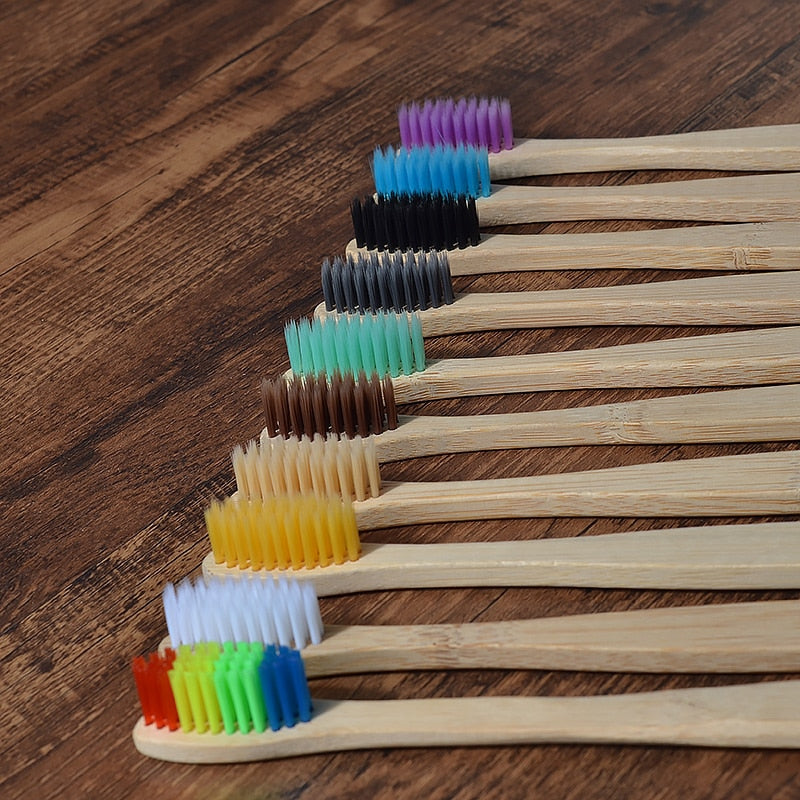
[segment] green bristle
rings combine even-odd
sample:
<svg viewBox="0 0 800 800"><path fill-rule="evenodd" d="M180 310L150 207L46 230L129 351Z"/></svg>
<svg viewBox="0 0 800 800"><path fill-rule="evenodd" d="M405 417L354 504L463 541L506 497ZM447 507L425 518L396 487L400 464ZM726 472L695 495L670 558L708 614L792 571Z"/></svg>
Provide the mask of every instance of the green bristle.
<svg viewBox="0 0 800 800"><path fill-rule="evenodd" d="M411 314L410 319L411 341L415 359L416 367L416 371L424 371L426 365L426 361L424 349L424 344L421 320L418 314Z"/></svg>
<svg viewBox="0 0 800 800"><path fill-rule="evenodd" d="M380 313L374 315L346 316L311 321L304 320L286 325L286 339L292 370L296 375L326 373L330 376L336 371L355 375L362 371L369 375L375 372L382 377L388 374L395 377L424 369L425 361L421 324L417 315Z"/></svg>
<svg viewBox="0 0 800 800"><path fill-rule="evenodd" d="M300 348L298 328L296 323L292 322L287 322L284 327L284 333L291 369L296 374L302 374L301 352Z"/></svg>
<svg viewBox="0 0 800 800"><path fill-rule="evenodd" d="M299 337L301 361L301 369L304 374L316 372L316 366L313 360L313 349L311 343L312 336L315 332L312 328L310 321L307 319L301 319L299 326Z"/></svg>
<svg viewBox="0 0 800 800"><path fill-rule="evenodd" d="M410 327L407 319L398 316L394 319L397 331L397 337L398 347L403 374L411 374L414 370L413 353L410 336Z"/></svg>
<svg viewBox="0 0 800 800"><path fill-rule="evenodd" d="M376 367L376 372L383 377L390 368L387 343L386 339L384 317L380 314L375 317L374 322L375 333L371 338L374 360Z"/></svg>

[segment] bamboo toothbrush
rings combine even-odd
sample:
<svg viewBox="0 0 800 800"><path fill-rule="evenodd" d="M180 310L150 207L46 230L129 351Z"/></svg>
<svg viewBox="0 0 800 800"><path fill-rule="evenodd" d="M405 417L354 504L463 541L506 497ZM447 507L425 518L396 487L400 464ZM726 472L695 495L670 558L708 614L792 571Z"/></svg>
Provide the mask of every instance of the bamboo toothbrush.
<svg viewBox="0 0 800 800"><path fill-rule="evenodd" d="M553 586L650 589L798 589L800 569L800 522L757 523L655 530L527 541L412 544L359 543L356 523L346 504L320 503L312 498L301 498L292 505L299 522L266 519L263 528L255 530L251 523L258 510L230 500L208 511L224 517L225 536L218 536L213 517L208 520L212 549L201 564L205 577L262 578L292 569L292 576L302 582L312 581L319 596L386 590L465 587ZM272 554L261 541L273 539L278 548ZM300 522L315 531L313 542ZM317 524L313 512L325 515Z"/></svg>
<svg viewBox="0 0 800 800"><path fill-rule="evenodd" d="M772 171L800 169L800 125L779 125L625 138L563 139L530 139L514 138L510 104L506 98L445 98L401 105L397 112L401 144L405 149L440 146L469 146L487 148L491 178L500 179L563 173L650 169L768 170Z"/></svg>
<svg viewBox="0 0 800 800"><path fill-rule="evenodd" d="M261 392L266 424L261 434L263 447L269 447L268 438L318 435L375 436L376 453L380 462L451 453L549 446L680 443L791 440L800 438L800 385L794 384L728 390L572 408L530 412L465 416L399 416L390 379L336 374L331 377L262 380Z"/></svg>
<svg viewBox="0 0 800 800"><path fill-rule="evenodd" d="M159 677L174 674L175 696L166 677L145 687L165 688L163 697L145 695L147 717L140 718L133 730L134 744L142 754L163 760L187 763L231 763L364 748L530 744L548 742L622 743L744 747L800 747L800 724L796 712L800 697L800 681L779 681L710 688L695 688L630 694L574 697L479 697L368 701L311 699L300 656L294 651L257 653L243 643L235 652L221 652L221 646L208 646L196 654L186 652L149 670ZM184 691L184 687L199 684L205 691ZM180 722L175 700L182 710ZM228 735L212 735L224 729Z"/></svg>
<svg viewBox="0 0 800 800"><path fill-rule="evenodd" d="M455 397L580 388L715 386L797 382L800 378L800 326L784 327L669 339L584 350L497 357L426 360L419 314L399 315L384 313L290 322L284 327L291 371L294 376L341 373L391 374L396 401L402 403Z"/></svg>
<svg viewBox="0 0 800 800"><path fill-rule="evenodd" d="M484 480L428 482L382 482L374 439L357 437L352 439L315 436L313 440L270 438L266 447L251 442L247 448L235 447L232 459L239 499L261 501L285 495L311 493L321 498L354 499L353 509L359 530L437 522L553 516L617 516L656 517L726 516L800 513L800 451L784 451L649 463L576 472Z"/></svg>
<svg viewBox="0 0 800 800"><path fill-rule="evenodd" d="M454 294L446 253L374 253L324 260L322 267L323 302L314 311L317 318L332 313L396 312L420 310L423 336L433 336L474 331L578 325L702 325L787 324L800 322L800 271L739 275L593 288L523 292Z"/></svg>
<svg viewBox="0 0 800 800"><path fill-rule="evenodd" d="M800 600L678 607L495 622L423 625L325 625L312 583L283 578L278 581L236 581L215 579L166 585L162 601L169 637L162 642L160 649L196 646L209 641L259 642L265 646L286 646L301 650L308 678L356 673L438 669L528 669L645 672L796 672L800 667Z"/></svg>
<svg viewBox="0 0 800 800"><path fill-rule="evenodd" d="M415 210L409 216L387 215L387 203L354 201L351 207L355 237L346 247L349 254L363 248L396 250L415 249L448 249L452 275L468 275L514 271L547 270L627 269L740 270L796 270L800 254L800 222L784 222L714 225L622 232L547 234L480 234L477 217L466 210L456 219L427 218Z"/></svg>
<svg viewBox="0 0 800 800"><path fill-rule="evenodd" d="M748 222L794 220L800 219L800 173L777 174L616 186L562 187L537 187L493 184L489 197L446 194L384 195L352 200L351 213L356 241L381 249L391 242L395 248L453 249L480 242L480 228L520 223L595 219L716 221L721 222Z"/></svg>

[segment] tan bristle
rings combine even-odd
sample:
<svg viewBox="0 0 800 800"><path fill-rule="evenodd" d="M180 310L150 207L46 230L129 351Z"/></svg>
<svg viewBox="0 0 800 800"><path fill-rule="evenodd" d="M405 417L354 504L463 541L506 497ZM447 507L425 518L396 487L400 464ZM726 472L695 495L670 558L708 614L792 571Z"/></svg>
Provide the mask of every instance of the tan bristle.
<svg viewBox="0 0 800 800"><path fill-rule="evenodd" d="M357 560L360 554L360 545L355 516L351 504L338 498L320 498L315 496L297 495L250 501L228 498L222 502L214 501L205 512L206 526L215 562L233 568L260 570L313 568Z"/></svg>
<svg viewBox="0 0 800 800"><path fill-rule="evenodd" d="M352 437L359 435L364 437L397 427L397 409L390 378L380 380L376 374L368 378L363 371L355 379L350 373L343 376L336 372L328 379L323 376L311 376L295 377L287 381L282 378L262 381L261 393L265 417L265 430L267 437L312 436L316 434L326 435L330 433Z"/></svg>
<svg viewBox="0 0 800 800"><path fill-rule="evenodd" d="M374 439L357 436L353 438L329 436L325 439L317 433L312 439L292 437L262 437L259 445L252 440L245 449L238 445L233 451L232 458L238 493L242 499L253 500L266 499L277 495L312 494L321 497L337 496L361 501L378 495L380 490L380 475Z"/></svg>

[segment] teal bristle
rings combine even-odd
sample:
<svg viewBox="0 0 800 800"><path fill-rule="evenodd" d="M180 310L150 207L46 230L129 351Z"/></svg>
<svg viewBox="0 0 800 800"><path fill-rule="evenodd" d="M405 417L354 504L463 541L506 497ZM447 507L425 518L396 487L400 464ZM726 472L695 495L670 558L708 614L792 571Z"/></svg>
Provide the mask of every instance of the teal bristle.
<svg viewBox="0 0 800 800"><path fill-rule="evenodd" d="M407 375L424 370L426 364L421 322L417 314L382 313L341 316L288 323L284 331L292 373L296 375L332 375L334 371L356 375L362 371L368 374L377 373L379 377Z"/></svg>
<svg viewBox="0 0 800 800"><path fill-rule="evenodd" d="M487 149L464 145L450 146L439 145L434 147L395 148L391 146L384 148L374 148L372 169L377 195L384 197L430 194L478 197L489 197L491 187L488 154Z"/></svg>

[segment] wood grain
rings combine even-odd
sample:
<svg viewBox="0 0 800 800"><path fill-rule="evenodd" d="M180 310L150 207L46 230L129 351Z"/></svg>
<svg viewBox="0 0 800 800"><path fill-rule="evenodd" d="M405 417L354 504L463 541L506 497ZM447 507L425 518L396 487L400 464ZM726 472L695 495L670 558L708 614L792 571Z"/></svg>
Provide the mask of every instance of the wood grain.
<svg viewBox="0 0 800 800"><path fill-rule="evenodd" d="M350 198L370 191L368 157L374 145L396 141L396 104L438 94L501 94L511 97L517 136L550 139L638 136L797 123L799 6L789 0L659 2L513 3L294 0L280 5L241 0L64 2L11 0L0 9L0 347L5 445L0 473L0 549L4 564L0 637L3 723L0 792L5 797L460 797L791 797L800 794L800 757L788 752L611 745L557 745L399 749L297 757L263 764L197 767L156 763L137 754L130 736L138 711L127 661L157 645L164 632L158 601L163 583L198 571L206 550L201 514L209 498L232 490L229 450L260 431L258 381L288 368L281 332L283 321L309 314L320 300L319 266L323 257L341 253L352 236L347 211ZM379 592L324 599L331 624L446 623L707 603L796 598L797 591L712 591L486 587ZM446 671L316 680L313 693L336 700L493 695L581 695L730 685L732 676L574 672ZM473 479L566 472L667 460L798 449L796 441L583 447L437 456L390 465L389 480ZM648 342L687 335L680 327L609 326L489 332L441 337L430 345L433 359L553 352ZM740 522L745 519L643 520L589 518L433 524L392 530L397 541L495 541ZM459 276L459 292L565 289L704 276L684 266L569 271L560 260L556 271ZM683 394L686 390L613 387L425 402L406 412L447 415L542 410ZM558 188L609 187L727 175L686 171L560 175L519 182ZM670 223L611 221L516 225L514 235L622 232L676 227ZM708 325L693 334L728 332Z"/></svg>

